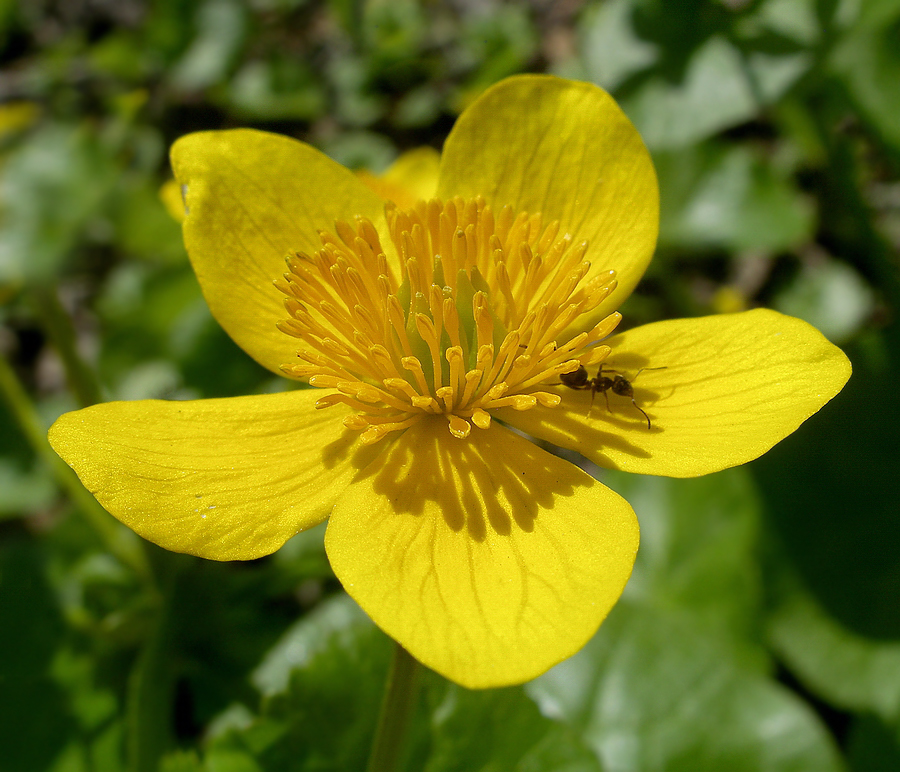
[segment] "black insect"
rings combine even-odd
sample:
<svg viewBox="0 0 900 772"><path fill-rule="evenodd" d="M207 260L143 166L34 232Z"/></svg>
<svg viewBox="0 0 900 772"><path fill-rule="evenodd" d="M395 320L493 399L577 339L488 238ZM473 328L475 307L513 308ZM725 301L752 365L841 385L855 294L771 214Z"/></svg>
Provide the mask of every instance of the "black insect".
<svg viewBox="0 0 900 772"><path fill-rule="evenodd" d="M587 370L583 364L574 371L560 375L561 384L576 390L591 390L591 406L592 408L595 394L599 392L603 393L608 411L611 411L609 403L608 392L611 391L617 395L630 398L633 406L646 418L648 429L652 428L649 416L636 403L632 383L627 378L613 370L606 370L614 376L612 378L604 374L602 362L596 376L590 379ZM655 370L666 369L664 367L656 368L643 368L635 374L633 381L645 370Z"/></svg>

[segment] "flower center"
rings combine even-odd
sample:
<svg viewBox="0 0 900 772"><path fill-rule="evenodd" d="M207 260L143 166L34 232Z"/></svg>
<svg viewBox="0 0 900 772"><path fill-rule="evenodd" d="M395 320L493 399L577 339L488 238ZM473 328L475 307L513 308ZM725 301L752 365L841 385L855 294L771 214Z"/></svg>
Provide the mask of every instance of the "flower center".
<svg viewBox="0 0 900 772"><path fill-rule="evenodd" d="M613 330L621 318L617 312L569 340L558 340L574 320L597 307L616 287L615 272L610 270L588 280L587 242L574 243L570 235L559 236L559 221L544 224L541 214L517 213L505 206L496 215L483 200L420 201L409 211L386 204L387 223L393 250L386 253L373 223L357 216L354 227L344 222L335 222L335 233L320 231L322 247L312 255L298 253L287 258L288 272L274 284L285 294L289 319L277 323L280 330L304 342L297 354L302 364L282 364L285 374L308 379L311 386L335 390L317 401L317 409L342 403L357 411L344 419L345 426L362 432L361 439L370 444L427 416L444 416L454 437L466 438L473 427L488 428L493 408L511 407L518 410L559 405L561 396L540 387L560 384L560 375L604 361L610 348L594 345Z"/></svg>

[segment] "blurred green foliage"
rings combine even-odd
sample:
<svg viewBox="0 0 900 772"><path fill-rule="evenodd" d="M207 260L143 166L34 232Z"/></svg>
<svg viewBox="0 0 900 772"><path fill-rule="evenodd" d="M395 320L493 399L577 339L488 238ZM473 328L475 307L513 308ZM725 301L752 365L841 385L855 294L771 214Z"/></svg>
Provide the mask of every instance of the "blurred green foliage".
<svg viewBox="0 0 900 772"><path fill-rule="evenodd" d="M251 125L303 138L349 166L381 170L400 152L423 144L439 148L457 113L486 86L514 72L548 72L592 81L612 91L641 131L657 164L663 205L658 256L624 313L629 324L767 305L813 322L852 356L855 374L845 391L802 429L750 467L686 482L597 473L631 501L642 523L642 552L624 599L584 651L526 687L475 693L426 677L408 759L409 770L697 771L897 770L900 766L900 527L895 490L900 370L900 0L675 0L415 2L411 0L2 0L0 8L0 360L0 686L0 772L221 772L361 769L371 738L389 652L388 641L340 591L323 554L321 529L299 536L270 558L247 564L215 564L144 547L151 571L142 570L128 533L96 527L63 471L49 461L40 433L59 413L97 399L228 396L282 388L233 344L209 316L159 189L169 176L165 151L175 138L191 130Z"/></svg>

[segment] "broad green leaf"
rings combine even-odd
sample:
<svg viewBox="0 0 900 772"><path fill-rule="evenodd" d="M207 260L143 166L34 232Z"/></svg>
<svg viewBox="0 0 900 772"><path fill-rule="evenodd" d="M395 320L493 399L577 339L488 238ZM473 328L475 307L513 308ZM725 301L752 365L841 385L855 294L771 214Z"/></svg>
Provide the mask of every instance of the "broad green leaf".
<svg viewBox="0 0 900 772"><path fill-rule="evenodd" d="M703 633L688 619L632 601L623 601L616 607L595 638L582 651L527 687L545 715L557 717L576 728L597 753L608 772L795 772L805 770L836 772L843 769L836 746L810 709L787 690L766 677L741 668L717 636Z"/></svg>
<svg viewBox="0 0 900 772"><path fill-rule="evenodd" d="M43 464L36 464L31 469L23 468L21 460L0 455L0 489L3 493L0 499L0 521L9 518L20 517L49 506L56 495L56 485L50 472Z"/></svg>
<svg viewBox="0 0 900 772"><path fill-rule="evenodd" d="M13 537L0 542L0 677L0 769L17 770L44 770L56 758L75 729L63 691L52 677L51 665L63 628L58 608L44 576L44 559L36 545L29 540Z"/></svg>
<svg viewBox="0 0 900 772"><path fill-rule="evenodd" d="M639 130L646 144L652 151L683 147L750 119L761 107L756 101L740 52L723 37L714 36L694 52L681 79L674 85L659 75L648 81L634 94L623 100L622 107Z"/></svg>
<svg viewBox="0 0 900 772"><path fill-rule="evenodd" d="M372 626L364 612L348 597L340 595L325 602L314 611L291 626L267 654L253 673L251 681L263 696L270 697L287 694L295 675L309 669L317 657L332 657L349 656L352 651L360 646L360 640L375 637L372 633Z"/></svg>
<svg viewBox="0 0 900 772"><path fill-rule="evenodd" d="M787 558L820 605L843 626L861 636L886 641L900 641L900 574L897 569L897 556L900 552L900 520L897 516L896 476L897 462L896 426L900 425L900 402L896 398L896 386L900 378L900 326L894 324L879 334L871 333L847 349L855 371L841 394L793 434L753 464L752 470L763 500L769 526L783 545Z"/></svg>
<svg viewBox="0 0 900 772"><path fill-rule="evenodd" d="M253 682L265 698L261 716L247 726L226 731L216 738L206 762L211 766L212 758L255 758L262 770L337 770L362 769L370 744L386 672L389 642L346 595L330 599L293 626L270 652L253 675ZM429 772L600 772L596 757L569 728L540 714L520 688L472 691L457 687L426 671L422 673L420 709L415 715L407 769Z"/></svg>
<svg viewBox="0 0 900 772"><path fill-rule="evenodd" d="M248 61L231 81L229 99L232 107L251 120L274 120L297 119L309 120L318 117L324 110L324 97L321 86L303 62L290 57L284 57L273 51L269 59Z"/></svg>
<svg viewBox="0 0 900 772"><path fill-rule="evenodd" d="M773 54L754 51L746 56L747 77L751 78L756 98L766 106L776 101L784 94L811 68L814 62L812 55L806 52Z"/></svg>
<svg viewBox="0 0 900 772"><path fill-rule="evenodd" d="M779 251L797 246L810 238L814 222L812 208L786 176L748 147L738 146L729 148L701 145L691 150L656 154L655 159L660 182L661 209L660 246L681 248L722 247L738 251L747 250Z"/></svg>
<svg viewBox="0 0 900 772"><path fill-rule="evenodd" d="M771 306L783 313L801 318L813 325L831 340L839 344L849 339L860 330L873 313L875 302L875 296L873 290L854 269L845 264L823 255L817 262L804 264L800 272L794 279L775 299Z"/></svg>
<svg viewBox="0 0 900 772"><path fill-rule="evenodd" d="M819 39L821 32L819 22L816 15L816 0L767 0L759 4L755 12L744 26L758 26L806 45L812 45Z"/></svg>
<svg viewBox="0 0 900 772"><path fill-rule="evenodd" d="M759 563L760 514L758 498L747 471L735 469L702 478L681 480L605 474L601 479L630 500L642 524L642 546L625 596L585 649L526 687L545 715L557 718L578 731L596 752L606 770L628 772L684 770L688 772L775 772L814 769L821 772L843 769L832 740L811 710L768 676L768 658L762 647L762 579Z"/></svg>
<svg viewBox="0 0 900 772"><path fill-rule="evenodd" d="M852 772L883 772L900 769L900 722L895 722L891 725L887 725L871 715L864 715L856 718L850 732L847 743L847 753Z"/></svg>
<svg viewBox="0 0 900 772"><path fill-rule="evenodd" d="M542 715L520 687L482 691L472 691L448 684L442 700L434 707L432 717L432 748L423 772L601 772L601 768L594 754L571 729ZM442 690L445 686L435 681L432 686Z"/></svg>
<svg viewBox="0 0 900 772"><path fill-rule="evenodd" d="M587 77L592 81L607 90L612 91L628 77L653 65L659 56L657 46L640 38L634 29L633 18L635 7L633 0L611 0L605 3L593 5L586 8L579 27L579 49Z"/></svg>
<svg viewBox="0 0 900 772"><path fill-rule="evenodd" d="M244 731L228 731L210 747L210 758L225 753L251 755L265 772L305 770L335 771L363 769L373 734L389 657L390 642L348 597L341 595L328 600L292 626L265 657L252 676L253 683L265 697L261 716Z"/></svg>
<svg viewBox="0 0 900 772"><path fill-rule="evenodd" d="M900 5L894 2L871 2L864 5L865 11L855 26L841 38L831 55L830 66L846 87L848 96L884 139L896 150L900 149L900 112L895 108L900 101L900 46L897 39L900 34Z"/></svg>
<svg viewBox="0 0 900 772"><path fill-rule="evenodd" d="M71 251L85 238L89 230L101 237L110 227L104 220L106 205L116 180L117 170L109 151L88 129L64 124L49 123L40 127L7 157L0 173L0 284L47 280L58 275Z"/></svg>
<svg viewBox="0 0 900 772"><path fill-rule="evenodd" d="M760 525L759 503L752 480L743 469L737 468L704 477L682 480L604 472L601 479L631 503L641 523L641 545L633 573L625 592L627 599L687 618L698 632L708 632L731 644L734 654L756 669L765 669L766 659L759 639L762 607L762 581L757 554Z"/></svg>
<svg viewBox="0 0 900 772"><path fill-rule="evenodd" d="M887 722L896 722L900 727L900 640L878 640L864 637L846 628L824 610L795 577L786 571L775 588L773 608L767 621L767 632L773 648L789 669L810 691L831 704L848 711L873 713Z"/></svg>
<svg viewBox="0 0 900 772"><path fill-rule="evenodd" d="M170 72L170 80L177 89L192 91L207 88L221 81L225 76L237 55L245 37L247 21L243 4L234 0L205 0L198 8L196 18L196 36L182 58Z"/></svg>

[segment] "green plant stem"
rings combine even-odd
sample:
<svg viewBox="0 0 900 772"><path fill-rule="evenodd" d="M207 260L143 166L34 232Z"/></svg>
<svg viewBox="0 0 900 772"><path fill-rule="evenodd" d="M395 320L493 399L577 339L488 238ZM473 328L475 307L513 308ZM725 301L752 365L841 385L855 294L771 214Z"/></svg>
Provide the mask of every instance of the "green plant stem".
<svg viewBox="0 0 900 772"><path fill-rule="evenodd" d="M367 767L367 772L398 772L401 768L406 739L415 702L420 665L400 644L395 642L393 657L389 669L377 727Z"/></svg>
<svg viewBox="0 0 900 772"><path fill-rule="evenodd" d="M32 288L31 292L35 302L36 310L45 332L59 355L64 367L69 388L83 408L102 401L101 390L92 370L86 364L77 350L75 332L69 315L60 302L56 286Z"/></svg>
<svg viewBox="0 0 900 772"><path fill-rule="evenodd" d="M142 544L135 535L117 523L98 503L83 486L73 471L57 456L48 443L45 429L26 391L6 357L0 353L0 397L5 401L28 443L52 472L58 483L96 531L106 546L116 557L136 571L141 578L152 582L150 570Z"/></svg>

